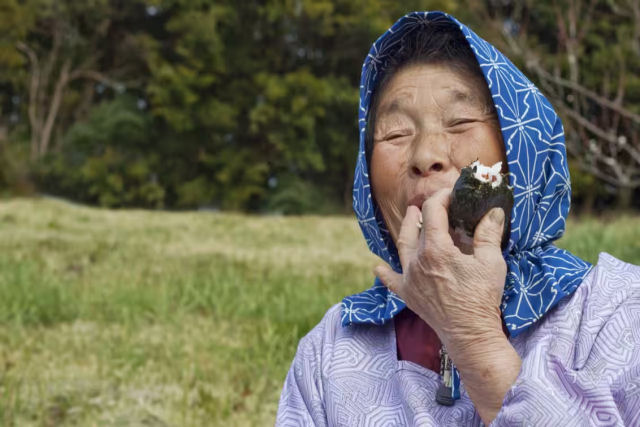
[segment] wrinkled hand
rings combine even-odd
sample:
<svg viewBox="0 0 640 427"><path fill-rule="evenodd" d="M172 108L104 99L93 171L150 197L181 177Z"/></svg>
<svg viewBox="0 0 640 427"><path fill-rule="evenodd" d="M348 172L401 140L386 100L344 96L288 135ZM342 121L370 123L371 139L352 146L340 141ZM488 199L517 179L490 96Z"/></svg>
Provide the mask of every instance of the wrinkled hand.
<svg viewBox="0 0 640 427"><path fill-rule="evenodd" d="M386 265L376 267L374 272L387 287L402 298L410 309L417 314L434 329L449 351L457 353L464 352L464 348L496 337L496 333L502 335L502 326L499 309L504 286L507 268L501 252L501 240L505 213L499 208L494 208L486 214L476 228L473 240L472 254L466 254L456 247L450 235L447 211L450 197L450 190L441 190L424 202L421 212L416 206L409 206L402 224L397 243L403 274L396 273ZM423 222L422 228L417 227L422 216Z"/></svg>
<svg viewBox="0 0 640 427"><path fill-rule="evenodd" d="M485 424L489 425L499 412L506 392L514 383L520 371L522 361L503 333L499 309L507 270L500 248L505 213L499 208L493 209L484 216L476 228L472 248L464 253L455 245L449 232L447 208L449 203L450 190L442 190L431 197L422 205L422 211L413 206L408 208L396 243L403 269L402 275L396 273L387 266L378 266L374 272L388 288L400 296L408 306L434 329L447 349L459 371L466 390ZM423 224L420 230L417 225L422 217Z"/></svg>

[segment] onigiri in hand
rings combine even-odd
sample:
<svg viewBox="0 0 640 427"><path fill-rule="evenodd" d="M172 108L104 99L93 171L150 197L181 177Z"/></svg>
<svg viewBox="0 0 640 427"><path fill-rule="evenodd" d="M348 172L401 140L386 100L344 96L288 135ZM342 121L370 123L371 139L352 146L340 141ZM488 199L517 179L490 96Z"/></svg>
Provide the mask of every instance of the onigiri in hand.
<svg viewBox="0 0 640 427"><path fill-rule="evenodd" d="M502 244L503 249L508 239L509 222L508 218L513 205L513 188L508 185L508 175L501 173L502 161L490 166L485 166L477 160L468 166L462 169L460 175L453 188L449 209L449 223L455 232L473 238L476 226L487 212L496 206L503 209L507 218L504 225Z"/></svg>

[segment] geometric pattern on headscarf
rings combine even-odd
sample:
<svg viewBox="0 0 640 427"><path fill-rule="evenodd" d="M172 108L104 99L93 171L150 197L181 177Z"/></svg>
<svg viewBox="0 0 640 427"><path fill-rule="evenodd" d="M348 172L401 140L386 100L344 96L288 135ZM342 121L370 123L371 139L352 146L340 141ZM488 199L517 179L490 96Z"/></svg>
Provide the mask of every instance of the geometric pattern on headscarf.
<svg viewBox="0 0 640 427"><path fill-rule="evenodd" d="M509 181L514 190L514 203L511 213L511 230L508 244L503 253L508 269L501 306L504 321L511 335L515 336L536 322L562 299L576 290L592 266L565 250L556 247L551 243L562 236L570 206L571 190L562 123L549 102L533 84L499 51L453 17L443 12L413 12L402 17L373 44L364 62L361 76L359 114L359 150L355 172L353 194L353 207L369 249L385 261L397 272L402 272L398 254L381 214L372 197L365 151L366 120L373 89L385 71L385 58L400 46L403 38L414 36L422 28L437 20L449 20L458 25L475 54L491 93L499 119L509 167ZM342 302L342 326L362 323L385 324L406 306L400 297L390 291L376 278L372 287L364 292L346 297Z"/></svg>

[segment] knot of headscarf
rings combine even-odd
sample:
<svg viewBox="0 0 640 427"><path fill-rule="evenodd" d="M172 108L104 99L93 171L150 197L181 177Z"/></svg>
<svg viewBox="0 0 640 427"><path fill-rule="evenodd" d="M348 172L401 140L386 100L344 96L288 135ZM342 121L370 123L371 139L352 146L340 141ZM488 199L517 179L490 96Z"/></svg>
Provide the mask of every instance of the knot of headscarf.
<svg viewBox="0 0 640 427"><path fill-rule="evenodd" d="M553 246L552 242L562 236L570 204L571 190L562 123L549 102L531 82L498 50L451 16L441 12L413 12L402 17L374 43L363 65L360 89L359 122L359 151L355 173L353 195L353 206L369 249L388 263L396 272L402 272L397 250L386 227L380 211L372 199L365 149L366 120L372 93L384 72L385 57L393 53L407 36L437 20L449 20L458 26L475 54L491 93L500 122L510 174L510 184L514 189L514 204L511 214L511 229L509 242L503 253L508 269L501 307L504 321L511 335L515 336L534 323L566 296L574 292L592 266L565 250ZM364 292L344 298L342 302L342 326L361 323L385 324L407 305L376 278L373 286Z"/></svg>

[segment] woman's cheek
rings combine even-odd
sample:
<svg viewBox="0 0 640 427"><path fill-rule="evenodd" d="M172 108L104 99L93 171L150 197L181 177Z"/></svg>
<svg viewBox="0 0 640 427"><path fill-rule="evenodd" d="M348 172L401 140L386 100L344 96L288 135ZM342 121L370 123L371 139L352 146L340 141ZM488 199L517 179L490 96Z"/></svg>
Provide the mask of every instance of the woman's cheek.
<svg viewBox="0 0 640 427"><path fill-rule="evenodd" d="M476 135L465 135L463 134L458 136L452 145L451 155L453 164L455 165L457 169L461 169L467 166L472 162L479 158L482 151L480 143Z"/></svg>
<svg viewBox="0 0 640 427"><path fill-rule="evenodd" d="M452 156L454 164L460 169L467 166L475 160L479 160L486 165L492 165L500 161L505 160L503 144L501 138L492 130L485 127L462 134L458 135L453 145Z"/></svg>
<svg viewBox="0 0 640 427"><path fill-rule="evenodd" d="M374 148L372 157L371 174L371 178L373 193L377 203L380 208L388 228L394 240L397 238L406 208L406 189L403 180L406 175L406 162L403 147L393 146L384 147L377 144Z"/></svg>

